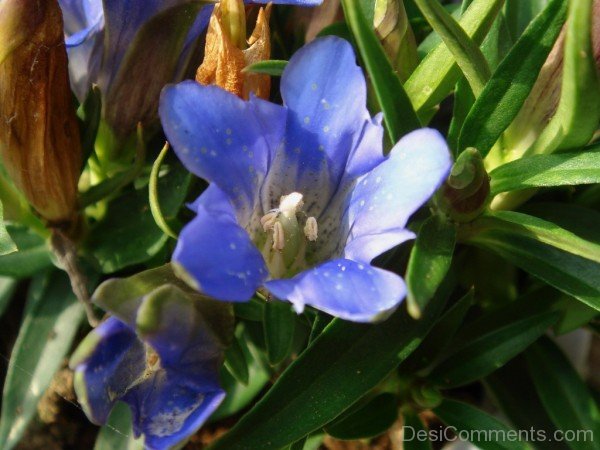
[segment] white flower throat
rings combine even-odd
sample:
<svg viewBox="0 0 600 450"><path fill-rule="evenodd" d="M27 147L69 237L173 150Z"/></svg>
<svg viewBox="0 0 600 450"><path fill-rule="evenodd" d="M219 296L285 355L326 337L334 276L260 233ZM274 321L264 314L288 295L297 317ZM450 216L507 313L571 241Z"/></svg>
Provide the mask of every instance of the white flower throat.
<svg viewBox="0 0 600 450"><path fill-rule="evenodd" d="M296 191L281 197L279 207L271 210L260 219L263 230L267 235L262 251L272 277L282 277L291 275L304 268L306 247L307 243L316 241L318 237L318 225L315 217L309 217L302 211L303 203L303 195Z"/></svg>

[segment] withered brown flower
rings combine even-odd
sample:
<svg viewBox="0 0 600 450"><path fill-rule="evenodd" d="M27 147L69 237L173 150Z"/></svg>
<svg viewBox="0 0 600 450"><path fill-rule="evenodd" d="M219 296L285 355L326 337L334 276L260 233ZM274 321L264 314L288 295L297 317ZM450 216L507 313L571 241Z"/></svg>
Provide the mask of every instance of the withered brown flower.
<svg viewBox="0 0 600 450"><path fill-rule="evenodd" d="M269 75L252 73L242 71L245 67L256 62L269 59L271 50L269 20L271 4L259 10L255 28L247 43L249 47L245 48L245 15L235 17L237 23L228 16L235 11L243 11L243 2L239 0L233 0L217 5L211 17L207 34L204 61L198 69L196 75L196 81L204 85L214 84L244 99L248 99L250 92L261 98L268 98L270 90L270 79ZM242 6L235 8L237 2ZM234 3L233 8L227 3ZM231 32L232 27L237 33Z"/></svg>
<svg viewBox="0 0 600 450"><path fill-rule="evenodd" d="M6 170L18 189L23 193L36 211L53 226L72 224L76 215L77 187L81 164L81 148L78 124L76 119L68 77L67 56L64 42L62 13L56 0L0 0L0 39L5 32L11 38L7 40L1 40L0 55L0 154Z"/></svg>

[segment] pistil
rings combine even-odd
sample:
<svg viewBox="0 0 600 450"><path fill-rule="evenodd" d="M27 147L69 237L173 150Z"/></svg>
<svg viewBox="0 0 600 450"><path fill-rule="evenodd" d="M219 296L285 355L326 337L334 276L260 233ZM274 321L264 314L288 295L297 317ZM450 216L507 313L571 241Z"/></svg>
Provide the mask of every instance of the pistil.
<svg viewBox="0 0 600 450"><path fill-rule="evenodd" d="M263 248L263 252L272 276L282 277L287 275L303 265L307 242L313 242L317 240L318 234L318 224L314 217L306 218L306 214L302 211L303 203L303 196L296 191L281 197L279 207L268 212L261 219L262 228L269 236Z"/></svg>

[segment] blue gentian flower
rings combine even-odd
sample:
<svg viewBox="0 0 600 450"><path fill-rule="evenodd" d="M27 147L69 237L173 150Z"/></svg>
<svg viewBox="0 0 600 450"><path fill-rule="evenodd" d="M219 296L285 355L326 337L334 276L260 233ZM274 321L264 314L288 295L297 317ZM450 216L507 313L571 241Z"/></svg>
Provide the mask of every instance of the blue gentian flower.
<svg viewBox="0 0 600 450"><path fill-rule="evenodd" d="M366 82L351 45L335 36L318 39L299 50L289 62L281 78L282 106L254 98L245 102L217 87L185 82L163 89L159 112L166 135L183 163L191 171L211 184L192 206L197 215L181 232L173 258L180 274L199 290L214 298L230 301L247 301L260 286L279 299L290 301L299 313L307 305L348 320L369 321L391 312L405 296L405 284L397 274L370 265L371 259L415 235L405 227L409 218L434 192L450 171L451 159L446 143L439 132L423 128L406 136L385 157L382 148L383 131L381 114L372 119L366 108Z"/></svg>
<svg viewBox="0 0 600 450"><path fill-rule="evenodd" d="M136 124L154 118L160 91L165 84L181 78L186 70L196 40L208 24L214 6L186 0L59 0L63 13L72 87L78 99L83 102L92 84L97 84L103 93L105 117L118 135L126 135L132 131ZM279 0L274 3L308 6L320 4L323 0ZM154 20L162 20L160 24L144 36L143 30Z"/></svg>
<svg viewBox="0 0 600 450"><path fill-rule="evenodd" d="M117 400L126 403L132 411L134 433L136 437L143 435L145 448L152 450L168 449L193 435L224 399L225 393L219 384L218 375L223 362L224 340L222 336L225 327L232 331L233 321L209 303L221 303L198 298L199 294L191 295L170 283L140 297L134 296L127 302L116 301L101 305L114 314L92 331L82 342L69 363L75 371L75 388L79 401L90 420L97 424L104 424ZM109 292L104 297L119 297L118 292L127 289L123 280L109 280L98 288ZM147 272L156 279L162 279L161 268Z"/></svg>

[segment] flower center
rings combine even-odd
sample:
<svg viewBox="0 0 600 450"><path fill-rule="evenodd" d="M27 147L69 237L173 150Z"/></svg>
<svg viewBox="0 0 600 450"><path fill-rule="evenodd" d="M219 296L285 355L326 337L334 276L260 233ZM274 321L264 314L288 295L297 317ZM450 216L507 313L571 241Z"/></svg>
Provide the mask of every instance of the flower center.
<svg viewBox="0 0 600 450"><path fill-rule="evenodd" d="M303 203L303 195L295 191L281 197L279 207L271 210L260 219L263 230L268 235L262 251L272 276L278 278L292 275L303 268L305 264L305 255L307 243L316 241L318 236L318 225L315 217L309 217L302 211Z"/></svg>

